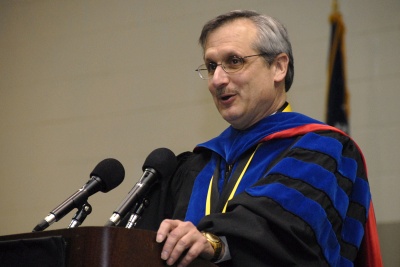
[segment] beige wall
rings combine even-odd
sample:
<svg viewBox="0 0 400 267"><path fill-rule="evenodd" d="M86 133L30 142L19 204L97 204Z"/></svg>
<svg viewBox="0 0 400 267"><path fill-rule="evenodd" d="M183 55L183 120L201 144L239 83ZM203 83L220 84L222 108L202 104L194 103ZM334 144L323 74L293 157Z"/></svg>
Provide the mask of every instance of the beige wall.
<svg viewBox="0 0 400 267"><path fill-rule="evenodd" d="M2 217L0 224L0 235L28 232L54 208L85 183L95 165L104 158L113 157L121 161L126 170L125 181L116 189L106 194L99 193L88 199L94 210L83 225L103 225L116 207L141 175L141 167L146 156L155 148L168 147L176 153L191 149L194 145L217 135L226 125L215 110L206 88L206 84L198 78L194 70L201 62L201 51L197 44L198 34L204 22L220 13L235 9L253 9L277 17L287 25L292 42L295 59L295 80L289 96L294 109L323 121L326 90L326 73L329 31L328 17L331 11L331 1L310 0L292 1L221 0L183 1L176 0L162 1L57 1L53 0L21 1L2 0L0 5L0 210ZM340 1L340 7L347 27L346 38L348 85L351 96L351 133L364 151L369 167L369 174L378 223L383 225L400 225L399 173L400 125L398 101L400 78L400 2L396 0ZM48 229L66 228L72 217L72 212ZM399 260L387 257L386 266L398 266ZM391 235L386 233L384 243L390 245Z"/></svg>

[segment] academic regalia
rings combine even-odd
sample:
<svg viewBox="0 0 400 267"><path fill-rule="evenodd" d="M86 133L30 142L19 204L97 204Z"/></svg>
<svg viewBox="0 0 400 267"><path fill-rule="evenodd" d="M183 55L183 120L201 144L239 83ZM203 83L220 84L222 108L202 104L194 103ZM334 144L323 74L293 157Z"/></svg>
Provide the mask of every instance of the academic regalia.
<svg viewBox="0 0 400 267"><path fill-rule="evenodd" d="M260 121L248 129L242 131L229 127L219 136L207 142L198 145L193 152L182 153L179 157L179 165L173 177L157 186L157 192L148 197L153 206L140 224L142 228L156 229L163 218L174 218L193 222L199 229L226 237L232 259L219 265L224 266L352 266L363 239L371 198L364 159L358 147L349 136L337 129L298 113L290 112L279 112Z"/></svg>

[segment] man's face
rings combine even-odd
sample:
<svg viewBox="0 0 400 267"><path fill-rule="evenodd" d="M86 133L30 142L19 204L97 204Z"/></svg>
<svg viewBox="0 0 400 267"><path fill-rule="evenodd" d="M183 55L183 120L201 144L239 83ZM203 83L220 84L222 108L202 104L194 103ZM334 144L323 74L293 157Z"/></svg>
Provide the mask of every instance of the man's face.
<svg viewBox="0 0 400 267"><path fill-rule="evenodd" d="M283 91L275 88L276 76L276 68L274 63L269 67L262 56L257 56L244 59L244 66L240 71L228 74L219 66L215 69L215 73L208 81L208 87L213 97L216 106L222 117L236 129L246 129L260 120L276 111L282 105L286 99L282 97ZM256 51L252 46L256 38L257 31L253 23L247 19L239 19L224 25L210 33L205 44L204 57L206 63L210 62L214 62L219 64L229 56L243 57L260 53L260 51Z"/></svg>

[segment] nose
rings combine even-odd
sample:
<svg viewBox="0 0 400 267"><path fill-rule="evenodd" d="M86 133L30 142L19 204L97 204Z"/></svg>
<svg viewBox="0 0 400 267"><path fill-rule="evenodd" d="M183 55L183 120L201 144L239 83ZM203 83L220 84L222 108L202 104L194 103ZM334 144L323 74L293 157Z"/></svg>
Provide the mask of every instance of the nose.
<svg viewBox="0 0 400 267"><path fill-rule="evenodd" d="M218 88L229 83L229 74L224 71L221 65L217 66L212 77L209 81L210 81L210 85L214 88Z"/></svg>

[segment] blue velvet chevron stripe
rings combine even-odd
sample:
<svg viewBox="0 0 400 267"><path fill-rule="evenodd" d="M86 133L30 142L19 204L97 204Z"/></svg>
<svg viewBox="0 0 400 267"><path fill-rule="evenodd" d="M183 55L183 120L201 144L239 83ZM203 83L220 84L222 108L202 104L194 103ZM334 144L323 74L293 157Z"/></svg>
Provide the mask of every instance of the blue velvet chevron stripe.
<svg viewBox="0 0 400 267"><path fill-rule="evenodd" d="M363 226L360 221L354 219L348 216L344 222L342 233L342 236L343 240L349 243L359 246L361 243L364 234L364 230Z"/></svg>
<svg viewBox="0 0 400 267"><path fill-rule="evenodd" d="M320 205L320 204L306 197L297 190L287 187L284 184L274 183L267 186L259 186L254 188L250 188L246 190L250 195L260 197L268 197L279 203L282 207L303 219L309 224L314 231L317 239L320 244L327 244L322 246L322 250L330 266L339 266L338 261L340 258L340 246L336 237L336 235L332 228L332 225L326 217L325 210Z"/></svg>
<svg viewBox="0 0 400 267"><path fill-rule="evenodd" d="M367 181L361 178L357 177L357 178L353 186L355 188L350 196L351 200L367 208L365 209L369 211L371 196L369 188L369 185ZM368 191L368 194L363 193Z"/></svg>
<svg viewBox="0 0 400 267"><path fill-rule="evenodd" d="M353 182L354 182L356 178L357 164L355 160L350 158L344 157L342 154L343 145L337 140L332 138L318 135L314 133L309 133L297 142L294 147L298 147L312 151L316 151L330 156L336 160L337 166L337 170L339 173Z"/></svg>
<svg viewBox="0 0 400 267"><path fill-rule="evenodd" d="M328 195L333 205L340 215L344 221L349 202L348 196L346 194L341 188L337 186L336 178L333 173L330 172L320 166L316 164L308 163L303 162L293 158L285 158L276 165L267 175L280 174L286 176L290 179L297 179L301 180L315 188L323 192Z"/></svg>

